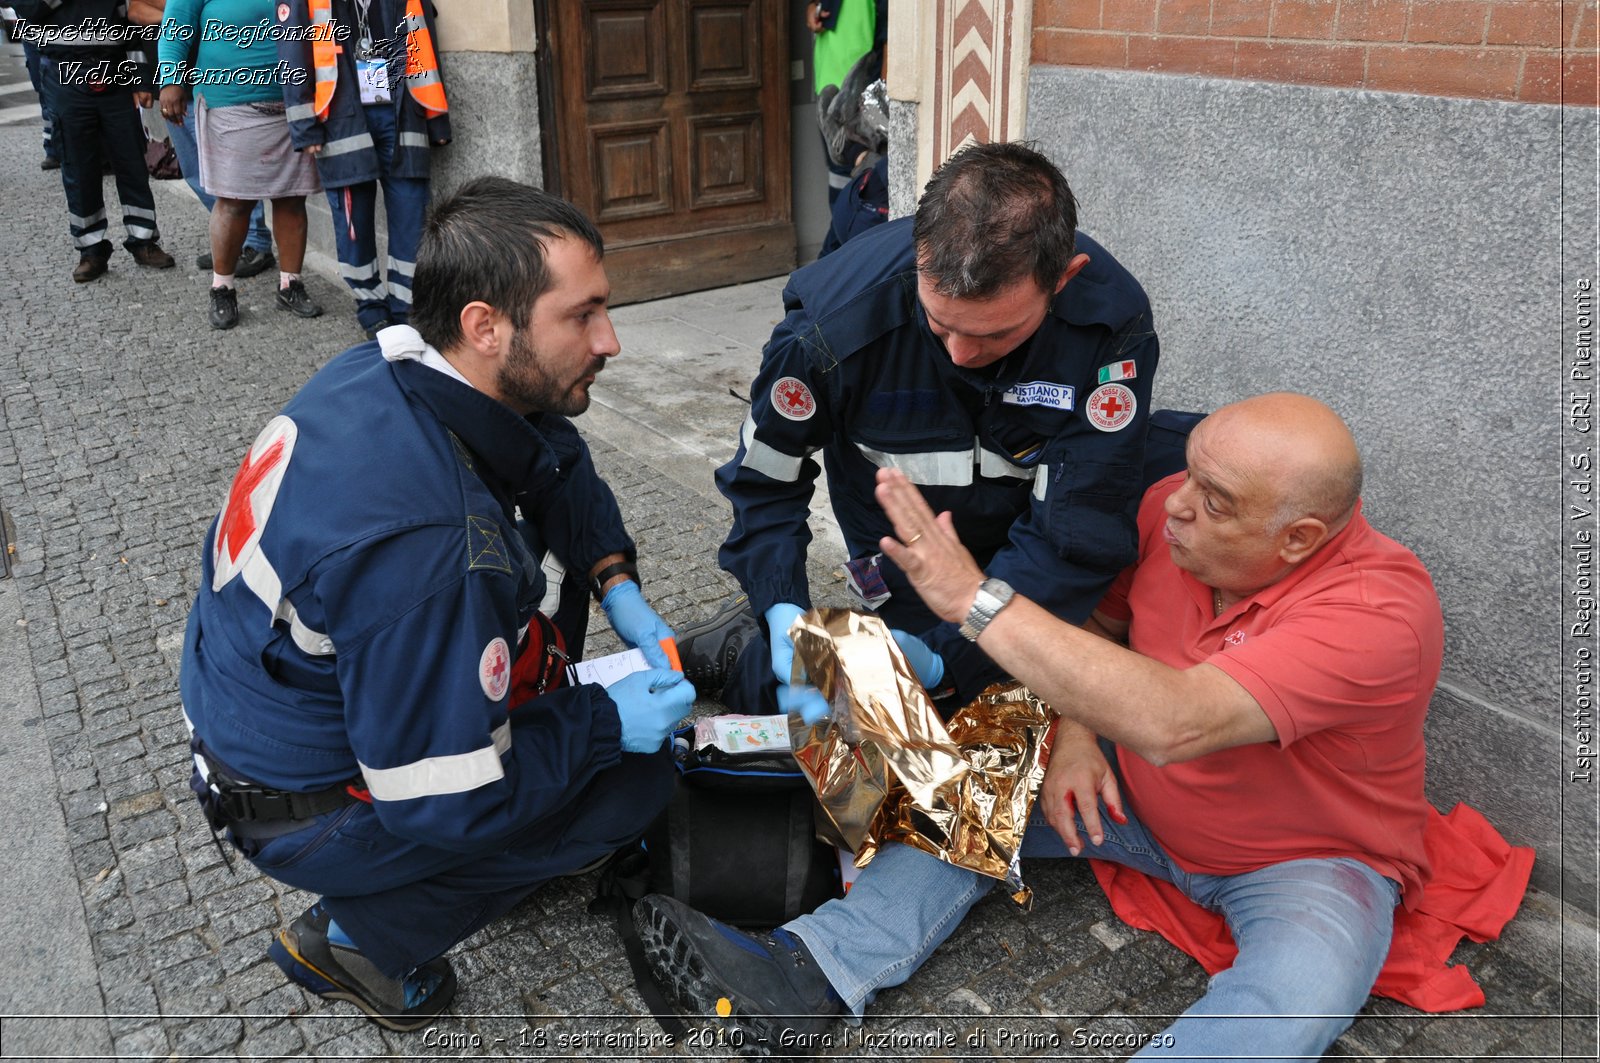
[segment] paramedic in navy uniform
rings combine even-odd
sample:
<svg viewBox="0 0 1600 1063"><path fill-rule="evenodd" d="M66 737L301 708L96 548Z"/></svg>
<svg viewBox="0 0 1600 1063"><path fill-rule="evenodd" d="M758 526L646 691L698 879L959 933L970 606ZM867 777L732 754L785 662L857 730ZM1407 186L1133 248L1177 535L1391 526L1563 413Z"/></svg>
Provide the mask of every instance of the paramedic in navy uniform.
<svg viewBox="0 0 1600 1063"><path fill-rule="evenodd" d="M1102 247L1077 231L1077 204L1063 176L1047 158L1021 143L975 145L955 154L931 177L915 215L867 231L791 277L783 295L786 314L766 346L736 455L715 477L733 508L733 525L718 558L749 596L750 613L725 612L683 633L683 665L702 690L745 712L782 710L799 712L811 723L827 710L815 688L788 684L793 648L786 633L792 619L811 605L806 572L808 505L821 454L832 506L852 560L846 566L852 590L893 627L922 636L938 657L907 641L907 650L930 691L953 684L960 705L1002 675L980 650L927 610L896 565L879 555L878 541L893 530L872 496L878 468L900 467L936 509L952 511L961 540L991 575L1009 580L1058 617L1084 622L1116 574L1134 560L1145 434L1158 349L1148 298L1136 280ZM763 618L770 644L757 637L754 616Z"/></svg>
<svg viewBox="0 0 1600 1063"><path fill-rule="evenodd" d="M267 876L322 896L269 946L279 967L312 993L352 1003L391 1029L420 1027L450 1004L457 982L444 953L550 878L578 870L641 832L668 800L672 771L664 740L695 694L659 644L673 632L643 600L622 515L569 418L586 410L595 376L618 351L598 231L575 207L504 178L479 178L436 207L421 239L412 320L332 359L255 438L205 543L201 589L190 618L182 667L182 699L195 739L196 791L215 826ZM563 682L557 631L569 657L580 656L591 590L622 640L642 650L653 666L607 688Z"/></svg>

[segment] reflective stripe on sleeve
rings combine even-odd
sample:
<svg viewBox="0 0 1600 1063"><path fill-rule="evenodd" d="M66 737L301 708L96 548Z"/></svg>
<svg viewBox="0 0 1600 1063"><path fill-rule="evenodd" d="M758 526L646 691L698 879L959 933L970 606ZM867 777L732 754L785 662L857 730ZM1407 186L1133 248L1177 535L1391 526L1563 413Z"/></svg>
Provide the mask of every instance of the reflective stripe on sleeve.
<svg viewBox="0 0 1600 1063"><path fill-rule="evenodd" d="M559 608L563 581L567 571L563 562L552 552L546 552L542 560L541 566L546 578L546 593L537 608L547 616L554 616Z"/></svg>
<svg viewBox="0 0 1600 1063"><path fill-rule="evenodd" d="M741 430L741 441L745 449L745 456L740 465L775 480L792 483L798 481L804 458L788 455L769 446L755 437L756 426L752 415L747 415Z"/></svg>
<svg viewBox="0 0 1600 1063"><path fill-rule="evenodd" d="M239 574L247 586L270 611L269 624L282 620L288 622L292 639L297 647L308 655L317 656L333 655L336 651L333 642L326 634L316 631L305 624L292 603L282 592L281 579L261 549L252 549L240 568Z"/></svg>
<svg viewBox="0 0 1600 1063"><path fill-rule="evenodd" d="M398 801L470 791L505 778L501 759L511 745L510 719L492 731L492 744L467 753L433 757L392 768L380 769L361 764L360 769L373 799L385 801Z"/></svg>

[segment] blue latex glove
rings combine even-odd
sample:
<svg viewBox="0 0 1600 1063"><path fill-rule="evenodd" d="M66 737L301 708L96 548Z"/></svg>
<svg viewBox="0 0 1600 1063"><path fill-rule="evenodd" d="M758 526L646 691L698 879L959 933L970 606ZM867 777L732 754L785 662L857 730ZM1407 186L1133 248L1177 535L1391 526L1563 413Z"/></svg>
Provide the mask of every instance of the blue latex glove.
<svg viewBox="0 0 1600 1063"><path fill-rule="evenodd" d="M603 597L601 606L614 630L626 644L641 651L652 668L670 669L670 661L660 644L660 639L675 639L674 632L645 601L638 584L629 579L614 585Z"/></svg>
<svg viewBox="0 0 1600 1063"><path fill-rule="evenodd" d="M936 689L945 674L945 665L942 657L918 637L897 629L891 629L891 634L924 687L930 692Z"/></svg>
<svg viewBox="0 0 1600 1063"><path fill-rule="evenodd" d="M682 673L669 669L650 669L629 674L608 688L607 692L616 704L621 724L621 746L626 751L636 753L652 753L661 748L675 726L689 713L696 696L695 689Z"/></svg>
<svg viewBox="0 0 1600 1063"><path fill-rule="evenodd" d="M816 687L805 685L798 685L781 684L777 687L776 698L779 710L783 714L798 713L807 726L816 724L827 718L831 712L831 706Z"/></svg>
<svg viewBox="0 0 1600 1063"><path fill-rule="evenodd" d="M790 683L793 665L794 645L788 631L794 620L806 611L799 606L791 603L776 603L763 614L768 627L773 670L778 683L777 700L780 711L786 713L798 713L807 725L815 724L830 714L830 706L815 687L808 685L794 685Z"/></svg>

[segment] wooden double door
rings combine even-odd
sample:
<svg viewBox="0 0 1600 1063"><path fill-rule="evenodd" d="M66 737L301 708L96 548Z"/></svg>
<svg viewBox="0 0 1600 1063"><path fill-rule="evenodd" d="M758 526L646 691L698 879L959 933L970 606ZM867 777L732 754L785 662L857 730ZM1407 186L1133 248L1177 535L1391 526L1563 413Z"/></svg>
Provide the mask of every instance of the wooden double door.
<svg viewBox="0 0 1600 1063"><path fill-rule="evenodd" d="M541 6L541 102L546 186L580 206L596 221L606 241L606 263L615 305L782 274L796 262L790 181L787 0L545 0Z"/></svg>

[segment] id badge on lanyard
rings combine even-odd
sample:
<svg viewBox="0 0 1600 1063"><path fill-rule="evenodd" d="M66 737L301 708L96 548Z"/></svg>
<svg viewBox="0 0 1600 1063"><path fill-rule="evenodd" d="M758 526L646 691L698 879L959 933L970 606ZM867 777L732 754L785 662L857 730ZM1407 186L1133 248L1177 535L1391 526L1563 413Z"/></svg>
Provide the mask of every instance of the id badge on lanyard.
<svg viewBox="0 0 1600 1063"><path fill-rule="evenodd" d="M367 105L392 102L386 61L381 58L358 58L356 62L361 104Z"/></svg>
<svg viewBox="0 0 1600 1063"><path fill-rule="evenodd" d="M360 100L364 106L391 102L390 85L386 58L375 48L370 29L364 16L361 20L361 35L358 45L356 63Z"/></svg>

